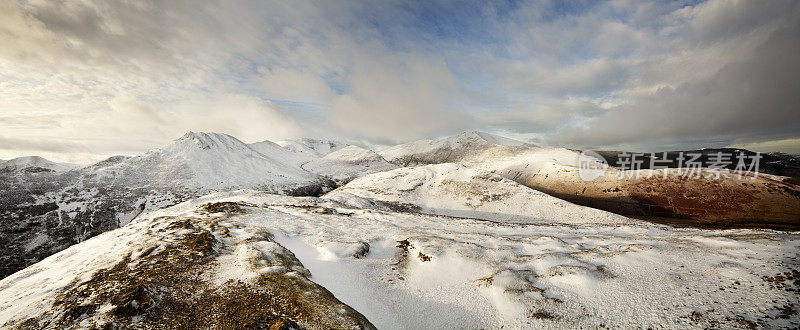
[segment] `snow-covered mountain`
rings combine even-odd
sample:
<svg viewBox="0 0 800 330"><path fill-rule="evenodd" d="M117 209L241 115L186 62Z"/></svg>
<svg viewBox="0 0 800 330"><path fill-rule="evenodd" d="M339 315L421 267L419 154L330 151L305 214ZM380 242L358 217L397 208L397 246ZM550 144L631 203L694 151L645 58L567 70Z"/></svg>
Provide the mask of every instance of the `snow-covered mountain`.
<svg viewBox="0 0 800 330"><path fill-rule="evenodd" d="M466 161L473 157L494 149L508 153L514 153L536 147L535 146L518 141L486 133L473 131L459 134L455 136L440 140L422 140L383 149L377 152L387 160L401 166L408 166L434 164Z"/></svg>
<svg viewBox="0 0 800 330"><path fill-rule="evenodd" d="M100 170L98 174L115 176L119 180L138 183L146 183L156 186L180 187L205 191L215 191L248 188L277 192L322 185L323 179L299 168L295 163L282 159L287 153L279 153L274 150L268 150L266 142L256 145L259 151L229 135L216 133L200 133L190 132L166 146L148 152L144 155L131 158Z"/></svg>
<svg viewBox="0 0 800 330"><path fill-rule="evenodd" d="M579 174L580 154L574 150L539 147L479 132L469 132L441 140L425 140L374 151L338 142L307 139L246 144L226 134L190 132L169 144L138 156L116 156L76 170L0 171L0 327L39 328L375 328L570 328L799 327L794 307L800 305L795 278L800 278L800 264L795 257L800 238L796 233L756 229L682 229L649 223L596 209L632 211L613 208L620 203L693 225L706 224L798 228L799 188L775 175L736 179L681 178L675 169L628 171L606 168L594 181L584 181ZM700 174L708 177L720 171L705 169ZM702 210L703 214L688 213L684 210Z"/></svg>
<svg viewBox="0 0 800 330"><path fill-rule="evenodd" d="M316 174L329 178L338 184L344 184L354 179L365 175L390 170L399 167L388 162L374 151L351 145L327 154L323 157L311 160L303 165L302 168Z"/></svg>
<svg viewBox="0 0 800 330"><path fill-rule="evenodd" d="M223 134L190 132L171 143L138 156L116 156L80 169L66 172L43 172L33 175L17 172L0 172L0 264L0 278L19 270L71 245L103 232L122 226L142 212L167 206L211 192L246 188L291 195L319 195L333 188L335 184L328 179L300 168L297 161L287 157L296 154L274 144L275 149L269 150L267 141L251 147L228 135Z"/></svg>
<svg viewBox="0 0 800 330"><path fill-rule="evenodd" d="M285 148L271 141L267 140L265 141L248 144L248 146L262 154L275 158L299 168L303 164L320 157L315 154L294 151L291 149Z"/></svg>
<svg viewBox="0 0 800 330"><path fill-rule="evenodd" d="M489 172L450 163L408 168L404 168L368 175L355 180L325 195L324 197L346 203L356 203L368 208L370 204L358 203L357 197L376 202L394 209L410 209L418 212L451 216L466 217L505 222L551 224L558 223L567 224L582 223L623 224L630 221L626 218L607 212L585 207L578 206L527 187Z"/></svg>
<svg viewBox="0 0 800 330"><path fill-rule="evenodd" d="M579 170L581 155L579 151L560 148L546 148L508 143L504 145L493 143L482 134L468 132L443 140L422 140L378 151L389 161L405 166L448 163L454 163L491 172L529 187L568 201L625 215L684 225L699 225L721 227L732 226L769 226L775 228L798 228L800 218L800 187L782 177L762 174L755 178L751 176L741 178L730 171L703 170L699 178L681 175L677 169L622 171L612 167L597 179L588 182L581 177Z"/></svg>
<svg viewBox="0 0 800 330"><path fill-rule="evenodd" d="M33 173L40 172L59 172L66 171L78 168L79 166L74 164L53 162L38 156L27 156L25 157L20 157L4 161L0 160L0 172L29 172Z"/></svg>
<svg viewBox="0 0 800 330"><path fill-rule="evenodd" d="M585 208L564 202L560 214L578 214L570 223L511 223L504 212L469 218L360 207L370 197L349 200L281 196L249 191L237 191L210 195L160 210L144 213L126 226L86 240L0 281L0 327L45 328L237 328L242 327L377 328L739 328L743 327L792 328L800 326L794 309L800 302L791 279L800 277L796 252L800 245L798 233L743 229L718 231L673 228L636 221L605 224L578 216ZM472 175L455 175L444 169L469 173L448 164L413 173L436 171L459 182L470 182ZM409 195L438 187L446 180L426 187L399 187L393 194L411 188ZM527 202L519 199L493 207L514 209ZM487 181L511 187L513 183L490 175ZM523 193L536 205L540 195ZM432 197L444 200L454 198L451 193Z"/></svg>
<svg viewBox="0 0 800 330"><path fill-rule="evenodd" d="M369 174L374 174L338 189L331 197L370 200L384 207L401 205L422 212L473 217L494 212L499 207L505 208L512 218L541 221L569 222L571 215L557 212L553 205L569 204L480 171L489 172L566 201L634 217L685 225L799 228L800 188L781 177L763 175L758 178L716 180L684 178L674 174L663 177L660 172L627 175L612 168L592 182L582 181L578 171L579 152L561 148L543 148L480 132L467 132L442 140L425 140L374 151L334 141L303 139L273 143L269 141L245 144L230 135L190 132L169 144L139 156L116 156L80 169L63 171L66 167L33 157L14 162L49 170L0 172L0 278L92 236L124 225L143 212L161 208L211 192L247 188L282 194L318 196L339 185ZM446 166L395 170L397 166L439 164L457 163L463 167ZM604 218L593 211L583 211L587 218ZM503 194L525 196L524 203L508 197Z"/></svg>
<svg viewBox="0 0 800 330"><path fill-rule="evenodd" d="M349 145L343 142L328 140L305 138L300 138L302 139L277 141L277 144L291 151L305 155L311 158L318 158L345 147Z"/></svg>

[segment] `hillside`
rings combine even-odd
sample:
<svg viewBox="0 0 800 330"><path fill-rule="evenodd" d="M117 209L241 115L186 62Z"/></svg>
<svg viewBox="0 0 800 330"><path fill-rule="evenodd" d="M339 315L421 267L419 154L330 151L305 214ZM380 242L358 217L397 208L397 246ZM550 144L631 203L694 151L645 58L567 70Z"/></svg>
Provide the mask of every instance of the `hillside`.
<svg viewBox="0 0 800 330"><path fill-rule="evenodd" d="M161 210L145 213L129 224L76 245L0 281L0 327L134 327L144 329L171 327L239 327L298 326L310 328L500 328L672 328L743 327L791 328L799 326L794 307L800 303L791 279L800 276L800 266L794 257L800 242L798 234L746 229L718 231L672 228L640 222L606 224L576 221L570 224L507 222L502 214L465 218L368 208L327 198L278 196L248 190L210 195ZM582 209L566 202L564 209Z"/></svg>
<svg viewBox="0 0 800 330"><path fill-rule="evenodd" d="M746 227L785 229L797 230L800 225L800 187L784 181L782 177L761 174L757 177L745 176L739 178L738 174L727 170L701 169L699 177L687 177L677 169L626 171L609 170L601 176L591 181L583 181L576 167L560 165L551 165L533 173L516 171L512 169L500 169L496 173L513 177L519 182L552 195L576 203L642 219L682 226L697 226L721 228Z"/></svg>
<svg viewBox="0 0 800 330"><path fill-rule="evenodd" d="M22 272L0 282L0 325L42 328L61 328L66 327L89 328L99 327L192 328L213 326L219 328L265 328L277 324L285 327L338 328L374 328L363 316L338 300L326 289L309 280L310 273L291 252L275 242L270 232L261 230L243 230L223 223L232 215L242 213L237 204L204 204L189 216L161 217L156 221L136 221L125 227L102 234L59 253ZM19 289L42 292L34 297Z"/></svg>
<svg viewBox="0 0 800 330"><path fill-rule="evenodd" d="M534 146L518 141L482 132L466 132L441 140L421 140L384 149L377 152L388 161L401 166L409 166L469 161L468 160L489 150L498 149L508 153L512 153L534 147Z"/></svg>
<svg viewBox="0 0 800 330"><path fill-rule="evenodd" d="M355 146L348 146L328 154L323 157L311 160L303 165L302 168L310 172L329 178L338 184L344 184L354 179L368 174L385 171L397 168L397 166L388 162L374 151Z"/></svg>
<svg viewBox="0 0 800 330"><path fill-rule="evenodd" d="M299 168L303 164L313 159L320 158L315 154L306 152L306 153L294 151L283 147L274 142L266 140L264 141L248 144L248 147L266 156L281 160L283 162Z"/></svg>
<svg viewBox="0 0 800 330"><path fill-rule="evenodd" d="M612 167L602 176L592 181L583 180L579 174L579 152L562 148L542 148L530 146L505 146L492 143L473 133L464 133L439 141L423 140L383 150L382 155L397 164L415 165L453 163L488 171L567 201L641 219L683 226L701 226L722 228L737 227L762 227L790 229L800 229L800 187L790 179L761 173L757 178L751 174L741 179L736 173L725 171L724 175L717 175L716 170L704 170L700 177L681 175L677 169L669 169L665 178L662 170L621 171ZM775 168L776 164L770 163L769 168Z"/></svg>
<svg viewBox="0 0 800 330"><path fill-rule="evenodd" d="M65 248L101 233L124 225L140 213L170 205L211 192L248 188L277 193L297 195L319 195L331 189L334 184L329 180L304 170L290 160L286 162L286 155L293 153L280 147L269 151L263 142L255 149L226 134L189 132L171 143L138 156L116 156L74 171L26 173L10 172L0 173L0 279Z"/></svg>
<svg viewBox="0 0 800 330"><path fill-rule="evenodd" d="M410 168L404 168L368 175L355 180L325 195L326 198L346 202L355 196L380 203L394 209L409 209L417 212L453 216L466 217L505 222L552 224L557 223L567 224L586 223L621 224L630 222L623 217L599 210L578 206L550 196L494 174L456 164L439 164Z"/></svg>
<svg viewBox="0 0 800 330"><path fill-rule="evenodd" d="M282 191L317 185L321 182L320 178L299 168L295 163L283 161L282 157L287 153L278 154L279 149L266 150L264 143L259 144L260 152L229 135L214 133L198 133L190 132L180 138L165 146L106 168L100 171L99 175L112 174L119 180L140 183L146 183L156 186L176 186L207 191L250 188L272 191Z"/></svg>
<svg viewBox="0 0 800 330"><path fill-rule="evenodd" d="M302 139L278 141L275 143L286 149L299 154L305 155L310 158L319 158L347 146L348 144L342 142L329 140L306 138L300 138Z"/></svg>
<svg viewBox="0 0 800 330"><path fill-rule="evenodd" d="M79 165L64 163L59 163L53 162L38 156L29 156L25 157L20 157L4 161L0 160L0 173L7 172L25 172L29 173L48 172L61 172L79 168Z"/></svg>

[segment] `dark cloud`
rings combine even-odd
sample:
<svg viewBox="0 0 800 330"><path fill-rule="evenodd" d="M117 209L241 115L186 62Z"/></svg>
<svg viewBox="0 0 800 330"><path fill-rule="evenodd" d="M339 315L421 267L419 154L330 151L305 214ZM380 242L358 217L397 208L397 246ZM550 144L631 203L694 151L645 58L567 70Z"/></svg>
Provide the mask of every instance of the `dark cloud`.
<svg viewBox="0 0 800 330"><path fill-rule="evenodd" d="M795 20L776 31L758 48L752 58L741 62L728 64L717 74L705 81L684 83L675 88L664 88L651 96L634 99L629 103L606 110L600 115L587 121L588 128L566 129L554 141L584 145L614 145L638 141L645 143L674 140L699 141L714 139L724 141L756 141L795 137L800 130L800 61L789 54L800 54L800 24Z"/></svg>

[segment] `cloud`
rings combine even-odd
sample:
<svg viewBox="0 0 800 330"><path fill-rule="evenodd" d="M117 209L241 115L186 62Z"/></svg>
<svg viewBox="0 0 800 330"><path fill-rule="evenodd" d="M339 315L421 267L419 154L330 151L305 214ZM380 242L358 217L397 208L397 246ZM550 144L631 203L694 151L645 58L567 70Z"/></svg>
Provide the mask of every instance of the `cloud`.
<svg viewBox="0 0 800 330"><path fill-rule="evenodd" d="M542 95L583 95L613 92L624 86L630 73L628 67L624 64L609 58L601 58L585 61L577 64L564 66L548 65L541 63L515 63L509 66L506 75L506 85L510 88L521 92Z"/></svg>
<svg viewBox="0 0 800 330"><path fill-rule="evenodd" d="M379 61L368 58L359 59L349 80L351 92L337 97L334 101L329 114L331 122L347 131L370 139L396 142L427 137L445 132L452 132L464 128L469 119L463 114L448 108L450 102L458 96L458 85L457 80L447 67L443 60L434 61L421 55L403 55L393 56L391 61Z"/></svg>
<svg viewBox="0 0 800 330"><path fill-rule="evenodd" d="M646 141L673 140L677 137L690 140L715 138L721 141L736 139L772 139L800 133L800 113L796 110L800 101L800 61L786 55L800 53L800 25L795 18L791 23L773 32L748 60L727 64L717 74L706 80L683 83L674 88L666 87L651 95L631 99L628 103L609 109L585 122L586 128L570 129L564 136L565 142L583 144L613 145L633 141Z"/></svg>
<svg viewBox="0 0 800 330"><path fill-rule="evenodd" d="M300 137L302 131L294 119L272 103L253 96L237 94L224 94L211 98L198 98L175 104L158 112L143 102L124 96L116 98L112 101L113 111L104 113L92 121L73 124L76 131L92 127L101 128L96 134L110 139L114 136L147 136L151 140L155 137L161 144L173 139L188 131L211 131L230 134L246 142L254 142L269 139L275 140Z"/></svg>
<svg viewBox="0 0 800 330"><path fill-rule="evenodd" d="M53 139L47 140L31 140L0 136L0 145L4 146L3 150L16 150L49 151L57 151L61 152L66 151L85 151L80 144L68 142L69 141L61 141Z"/></svg>
<svg viewBox="0 0 800 330"><path fill-rule="evenodd" d="M280 68L270 69L263 67L259 67L257 71L263 75L258 78L264 91L267 95L277 99L304 102L329 102L336 95L324 79L312 73L305 71L297 71L285 68Z"/></svg>
<svg viewBox="0 0 800 330"><path fill-rule="evenodd" d="M767 141L752 143L744 143L740 144L734 143L728 147L742 148L759 152L772 152L776 150L781 150L786 153L797 155L800 155L800 138L789 138L791 139L786 139Z"/></svg>
<svg viewBox="0 0 800 330"><path fill-rule="evenodd" d="M798 103L799 61L788 54L797 53L800 36L797 2L786 1L765 4L743 1L707 1L694 6L677 6L673 3L632 3L617 1L593 4L590 9L552 18L531 16L531 20L517 18L508 25L517 40L512 49L523 58L536 59L495 65L496 75L503 78L510 91L499 101L507 106L481 115L481 121L500 131L509 131L513 134L535 136L546 144L591 147L654 149L723 146L735 141L761 141L798 136L800 131L800 114L795 110ZM541 6L531 6L519 11L542 10Z"/></svg>
<svg viewBox="0 0 800 330"><path fill-rule="evenodd" d="M252 96L236 94L225 94L210 102L189 102L181 105L170 121L173 132L183 132L191 130L212 131L230 134L246 142L258 142L266 139L277 140L301 137L303 130L295 120L272 103Z"/></svg>
<svg viewBox="0 0 800 330"><path fill-rule="evenodd" d="M545 144L578 147L602 146L658 149L753 143L799 138L797 61L800 7L796 1L707 0L702 2L613 0L598 2L521 1L510 2L437 1L411 4L399 1L231 1L224 4L207 1L72 1L68 2L0 0L0 130L14 146L0 145L5 155L33 151L51 141L66 141L75 145L48 151L56 157L71 158L79 152L69 148L80 146L88 159L115 153L136 153L165 143L188 130L226 132L247 141L303 136L318 136L365 139L373 143L390 143L446 135L470 128L534 139Z"/></svg>
<svg viewBox="0 0 800 330"><path fill-rule="evenodd" d="M24 60L46 56L48 61L53 61L56 56L63 56L67 55L65 50L59 40L48 30L44 24L29 15L19 6L11 2L0 2L0 31L4 31L0 35L0 39L4 45L0 49L0 55L5 58L10 58L16 60Z"/></svg>

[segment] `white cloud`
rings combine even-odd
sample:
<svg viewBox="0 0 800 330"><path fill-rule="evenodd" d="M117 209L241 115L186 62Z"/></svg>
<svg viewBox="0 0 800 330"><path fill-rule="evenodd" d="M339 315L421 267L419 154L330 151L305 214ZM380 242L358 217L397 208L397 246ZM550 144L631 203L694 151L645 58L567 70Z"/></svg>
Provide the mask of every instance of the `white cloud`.
<svg viewBox="0 0 800 330"><path fill-rule="evenodd" d="M262 87L265 93L273 98L302 102L330 102L335 95L336 95L325 80L315 74L305 71L298 71L282 68L269 69L265 67L259 67L258 72L263 75L259 78Z"/></svg>
<svg viewBox="0 0 800 330"><path fill-rule="evenodd" d="M352 92L335 98L329 114L331 122L348 132L371 139L396 142L427 137L445 132L452 132L463 128L469 122L464 114L448 109L449 103L459 96L457 78L450 72L442 59L437 61L423 55L409 54L392 55L386 54L381 60L367 57L359 57L349 81Z"/></svg>
<svg viewBox="0 0 800 330"><path fill-rule="evenodd" d="M537 94L554 94L558 95L569 94L592 94L613 92L622 87L627 80L630 68L628 63L624 63L608 58L598 58L571 65L559 66L553 64L537 63L515 63L508 66L509 72L505 75L507 79L506 83L509 87L522 92Z"/></svg>

